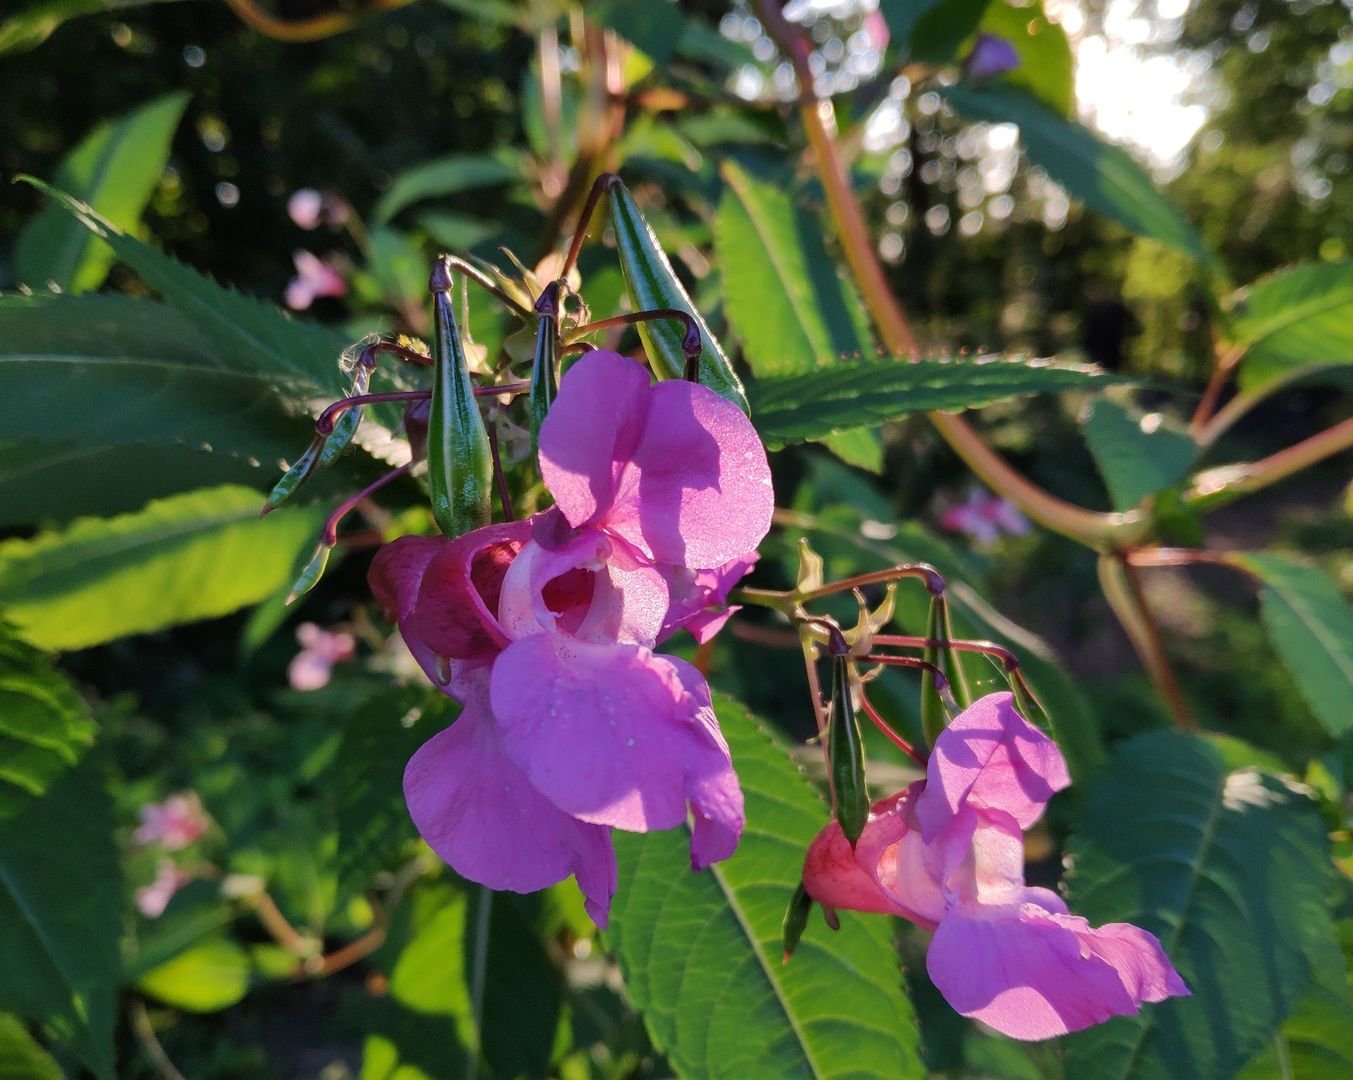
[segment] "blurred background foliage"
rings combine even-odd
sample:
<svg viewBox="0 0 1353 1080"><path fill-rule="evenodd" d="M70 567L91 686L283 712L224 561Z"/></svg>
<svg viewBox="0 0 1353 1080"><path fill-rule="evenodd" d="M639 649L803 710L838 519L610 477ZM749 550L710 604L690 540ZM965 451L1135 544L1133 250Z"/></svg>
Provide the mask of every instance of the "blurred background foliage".
<svg viewBox="0 0 1353 1080"><path fill-rule="evenodd" d="M477 898L415 856L396 786L402 762L444 713L393 658L366 588L363 550L337 562L296 613L280 607L281 578L199 614L265 601L253 610L65 652L60 665L82 690L103 733L86 769L116 775L114 819L129 834L139 807L191 787L215 820L193 855L194 876L161 918L127 924L125 1003L116 1025L120 1075L218 1077L460 1076L458 1054L477 1063L461 971ZM176 0L43 21L80 5L42 2L0 12L0 173L61 181L63 162L92 130L176 92L188 95L138 230L185 263L251 295L282 304L301 248L330 262L347 293L316 298L305 313L348 341L380 329L426 334L425 267L445 248L502 261L505 246L529 268L558 247L563 224L553 211L575 180L583 89L579 11L548 0L428 0L359 17L351 31L299 44L261 36L222 2ZM1087 210L1021 154L1012 131L964 122L928 77L957 71L957 41L932 65L919 47L900 64L898 4L890 9L891 52L870 3L799 3L814 36L819 92L830 94L874 242L927 348L1077 356L1149 380L1145 399L1182 421L1189 411L1155 387L1201 389L1211 368L1217 317L1205 269L1185 254ZM1337 262L1353 255L1353 35L1346 1L1062 1L1013 9L1066 30L1065 38L1030 46L1036 91L1129 143L1238 285L1297 262ZM943 513L968 497L969 473L919 416L888 424L880 441L799 449L777 457L777 492L840 575L901 558L928 558L1049 643L1080 689L1061 690L1108 741L1169 722L1098 590L1092 553L1038 530L989 542L942 531ZM823 212L823 192L788 153L802 144L785 65L745 4L588 4L589 17L631 39L619 127L597 160L622 171L704 313L755 351L719 278L725 263L713 241L730 159L755 183L782 184L807 222ZM522 977L482 1002L485 1076L637 1077L670 1075L567 887L496 906L489 962ZM1202 725L1247 740L1320 789L1332 810L1349 784L1349 743L1325 732L1261 631L1254 596L1228 570L1154 571L1149 586ZM1347 466L1335 458L1280 491L1221 511L1210 520L1214 543L1308 551L1346 590L1353 582ZM995 405L983 414L990 440L1038 483L1093 509L1112 503L1079 430L1081 397ZM157 452L81 465L81 490L37 517L6 513L9 542L22 542L81 513L113 513L180 491ZM955 1025L916 976L927 1064L955 1075L1056 1076L1061 1051L1018 1051ZM792 663L730 633L714 657L714 681L799 739L812 723ZM1253 459L1349 413L1327 381L1274 396L1223 438L1222 459ZM335 666L331 684L312 693L285 688L299 621L347 628L365 663ZM1150 121L1118 126L1131 80L1177 82L1185 136L1153 141ZM30 185L1 184L0 291L19 289L18 235L47 203ZM623 281L597 229L581 263L586 297L598 317L622 306ZM271 484L276 458L240 467L188 449L195 483ZM492 356L514 325L493 303L475 295L468 325ZM328 980L312 967L379 928L382 943L359 965ZM299 188L327 196L332 221L302 229L287 206ZM768 585L790 580L795 551L772 541L760 572ZM916 729L912 685L900 679L887 697L896 724ZM973 634L1018 633L978 602L963 616ZM333 11L327 0L283 0L275 14L300 22ZM126 854L124 894L155 877L149 852ZM320 519L311 507L282 540L301 556ZM140 276L116 262L107 291L149 294ZM542 93L541 57L562 67L562 100ZM359 769L363 749L379 742L385 784ZM81 706L67 703L72 748L87 743ZM843 333L843 353L874 351L870 336ZM1043 869L1053 870L1064 823L1055 822ZM396 512L420 499L408 482L391 499ZM366 459L348 466L343 482L372 479ZM360 885L375 880L389 920ZM27 1035L0 1029L15 1054Z"/></svg>

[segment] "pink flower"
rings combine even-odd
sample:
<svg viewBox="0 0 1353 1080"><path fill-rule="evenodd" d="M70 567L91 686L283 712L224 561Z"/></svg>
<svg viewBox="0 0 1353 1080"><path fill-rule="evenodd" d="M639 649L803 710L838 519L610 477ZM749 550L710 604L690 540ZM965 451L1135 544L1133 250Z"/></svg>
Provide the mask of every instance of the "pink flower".
<svg viewBox="0 0 1353 1080"><path fill-rule="evenodd" d="M292 193L287 202L287 212L292 221L301 229L312 230L318 227L323 219L322 213L324 204L324 197L320 192L312 188L301 188Z"/></svg>
<svg viewBox="0 0 1353 1080"><path fill-rule="evenodd" d="M299 625L296 630L296 637L302 648L288 665L288 680L292 688L299 691L311 691L320 689L330 681L332 669L335 664L349 660L354 655L355 641L351 633L326 631L314 623L307 622Z"/></svg>
<svg viewBox="0 0 1353 1080"><path fill-rule="evenodd" d="M155 919L161 916L172 898L187 882L191 880L191 876L177 868L171 859L163 858L158 861L155 879L148 885L137 888L134 895L134 901L139 911L148 919Z"/></svg>
<svg viewBox="0 0 1353 1080"><path fill-rule="evenodd" d="M157 843L168 851L178 851L197 840L207 831L209 823L196 792L188 791L170 796L162 803L145 805L138 811L141 823L133 834L134 842L143 845Z"/></svg>
<svg viewBox="0 0 1353 1080"><path fill-rule="evenodd" d="M684 625L704 641L726 617L726 593L751 565L771 517L770 475L764 452L744 414L706 388L687 383L650 384L645 368L613 353L592 352L571 367L539 436L542 473L559 505L526 521L487 526L451 541L409 536L384 547L371 567L372 591L397 620L404 640L429 675L465 706L459 721L420 748L405 771L405 792L411 815L424 838L458 873L493 887L527 892L575 874L594 920L604 926L617 879L609 830L645 831L678 827L692 817L691 863L697 870L733 853L743 825L743 800L703 677L687 663L652 651L660 640Z"/></svg>
<svg viewBox="0 0 1353 1080"><path fill-rule="evenodd" d="M937 989L956 1010L1016 1039L1042 1039L1082 1029L1116 1015L1137 1014L1142 1004L1189 993L1153 935L1130 924L1116 923L1093 929L1085 919L1070 914L1058 894L1024 884L1022 831L1039 819L1050 796L1071 782L1057 745L1020 716L1009 693L985 696L966 710L938 737L924 780L875 805L853 852L835 822L814 839L805 861L804 886L810 895L826 906L899 915L934 933L927 955L927 969Z"/></svg>
<svg viewBox="0 0 1353 1080"><path fill-rule="evenodd" d="M1031 525L1018 508L1006 500L990 494L979 488L972 488L964 503L949 507L939 516L939 525L948 531L963 533L980 545L994 544L1003 532L1013 535L1026 535Z"/></svg>
<svg viewBox="0 0 1353 1080"><path fill-rule="evenodd" d="M348 287L341 274L331 265L308 251L298 250L292 253L297 274L289 283L285 292L285 302L292 310L304 310L309 308L315 299L323 297L340 297L346 295Z"/></svg>

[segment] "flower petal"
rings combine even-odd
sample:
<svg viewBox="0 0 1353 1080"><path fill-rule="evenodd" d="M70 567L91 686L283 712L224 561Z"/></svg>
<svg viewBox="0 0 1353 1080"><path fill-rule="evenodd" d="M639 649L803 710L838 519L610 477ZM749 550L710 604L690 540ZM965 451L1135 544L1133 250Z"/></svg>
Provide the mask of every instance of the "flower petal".
<svg viewBox="0 0 1353 1080"><path fill-rule="evenodd" d="M650 378L645 366L611 351L593 350L575 362L562 379L558 393L541 428L539 439L539 461L542 478L570 525L578 528L598 523L614 504L619 475L632 455L646 420Z"/></svg>
<svg viewBox="0 0 1353 1080"><path fill-rule="evenodd" d="M730 850L742 826L742 801L727 748L719 734L703 679L688 666L639 646L590 644L559 634L538 634L513 643L494 663L490 696L508 754L524 768L533 786L564 811L584 820L637 832L671 828L685 822L687 799L694 804L699 835L695 859L702 864Z"/></svg>
<svg viewBox="0 0 1353 1080"><path fill-rule="evenodd" d="M485 704L487 679L481 673L474 686L461 683L468 703L457 721L424 744L411 759L404 774L404 790L409 812L421 835L438 855L464 877L495 889L529 893L575 874L588 902L588 911L602 927L616 886L616 866L608 829L571 818L536 791L520 768L503 751L497 730Z"/></svg>
<svg viewBox="0 0 1353 1080"><path fill-rule="evenodd" d="M1057 745L1018 713L1009 692L987 694L963 711L938 737L928 764L926 790L917 802L917 814L927 843L951 822L964 806L1001 811L1009 815L1025 830L1040 817L1049 798L1071 783L1065 762Z"/></svg>
<svg viewBox="0 0 1353 1080"><path fill-rule="evenodd" d="M447 544L442 538L406 536L387 544L378 551L368 572L368 582L373 594L384 610L397 624L406 645L430 679L437 683L435 651L423 640L413 617L422 580L430 563Z"/></svg>
<svg viewBox="0 0 1353 1080"><path fill-rule="evenodd" d="M438 655L459 659L482 659L499 651L509 640L498 620L499 597L507 571L517 553L529 539L531 526L527 520L479 528L445 544L426 567L417 595L413 624L420 639Z"/></svg>
<svg viewBox="0 0 1353 1080"><path fill-rule="evenodd" d="M728 593L754 566L759 557L755 551L713 569L692 571L682 567L666 565L661 568L668 588L670 605L657 639L660 643L682 628L688 630L700 645L710 641L739 608L727 605Z"/></svg>
<svg viewBox="0 0 1353 1080"><path fill-rule="evenodd" d="M999 908L966 905L956 909L939 924L927 956L927 968L936 987L959 1013L972 1017L1013 1038L1035 1041L1079 1030L1118 1015L1136 1014L1142 1002L1188 992L1151 935L1122 923L1094 931L1083 918L1050 912L1033 902Z"/></svg>

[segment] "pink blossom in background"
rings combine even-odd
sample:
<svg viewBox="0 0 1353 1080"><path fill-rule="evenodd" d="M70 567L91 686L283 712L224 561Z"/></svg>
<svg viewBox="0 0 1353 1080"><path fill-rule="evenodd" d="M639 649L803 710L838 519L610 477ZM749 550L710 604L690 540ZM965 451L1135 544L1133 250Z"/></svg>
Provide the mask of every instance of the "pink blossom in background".
<svg viewBox="0 0 1353 1080"><path fill-rule="evenodd" d="M936 741L925 779L871 808L871 816L853 851L835 821L813 841L805 862L804 889L823 906L899 915L934 933L927 955L927 969L935 986L956 1010L1016 1039L1038 1040L1076 1031L1115 1016L1136 1014L1143 1004L1190 993L1153 935L1130 924L1113 923L1097 928L1070 912L1056 892L1024 884L1023 831L1039 819L1050 796L1071 782L1059 748L1018 713L1008 692L985 696L959 715Z"/></svg>
<svg viewBox="0 0 1353 1080"><path fill-rule="evenodd" d="M290 280L285 292L285 302L292 310L307 310L316 299L324 297L341 297L347 294L348 287L343 277L335 268L312 253L304 250L296 250L293 255L297 276Z"/></svg>
<svg viewBox="0 0 1353 1080"><path fill-rule="evenodd" d="M939 524L945 530L964 534L975 543L985 546L993 544L1005 533L1011 535L1026 535L1030 529L1030 523L1013 504L980 488L972 488L963 503L951 506L939 515Z"/></svg>
<svg viewBox="0 0 1353 1080"><path fill-rule="evenodd" d="M302 648L288 665L288 682L295 691L316 691L329 683L334 664L352 659L355 649L355 640L351 634L343 631L327 631L313 623L307 622L296 627L296 638Z"/></svg>
<svg viewBox="0 0 1353 1080"><path fill-rule="evenodd" d="M171 859L163 858L158 861L156 876L150 884L136 889L134 895L134 901L138 910L147 918L156 919L161 916L172 898L181 888L191 880L191 876L177 868Z"/></svg>
<svg viewBox="0 0 1353 1080"><path fill-rule="evenodd" d="M304 230L313 230L321 224L324 198L320 192L312 188L301 188L292 193L287 202L287 213L295 225Z"/></svg>
<svg viewBox="0 0 1353 1080"><path fill-rule="evenodd" d="M134 841L140 845L158 844L168 851L178 851L200 838L208 830L209 822L196 792L187 791L170 796L161 803L146 804L138 810L141 823L133 834Z"/></svg>
<svg viewBox="0 0 1353 1080"><path fill-rule="evenodd" d="M405 793L411 815L425 840L460 874L495 888L530 891L575 874L594 920L604 927L616 881L610 829L643 832L693 823L690 860L697 870L732 854L743 826L743 799L703 676L686 662L653 651L660 640L685 626L704 641L727 619L726 594L755 561L755 548L769 528L772 501L766 456L746 416L711 390L685 381L651 385L647 368L616 354L595 350L568 371L540 435L541 472L558 505L525 521L488 526L451 541L409 536L384 547L372 565L371 585L425 671L465 706L459 721L424 744L405 770Z"/></svg>

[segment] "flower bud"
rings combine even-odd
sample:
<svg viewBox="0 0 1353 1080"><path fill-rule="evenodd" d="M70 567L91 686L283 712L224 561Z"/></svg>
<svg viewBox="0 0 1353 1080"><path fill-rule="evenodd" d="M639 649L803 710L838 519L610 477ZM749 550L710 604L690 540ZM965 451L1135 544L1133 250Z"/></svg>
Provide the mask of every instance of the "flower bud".
<svg viewBox="0 0 1353 1080"><path fill-rule="evenodd" d="M443 533L455 537L489 522L493 467L487 431L478 408L451 299L452 275L449 260L442 256L435 265L429 283L434 302L434 372L427 449L433 515Z"/></svg>

